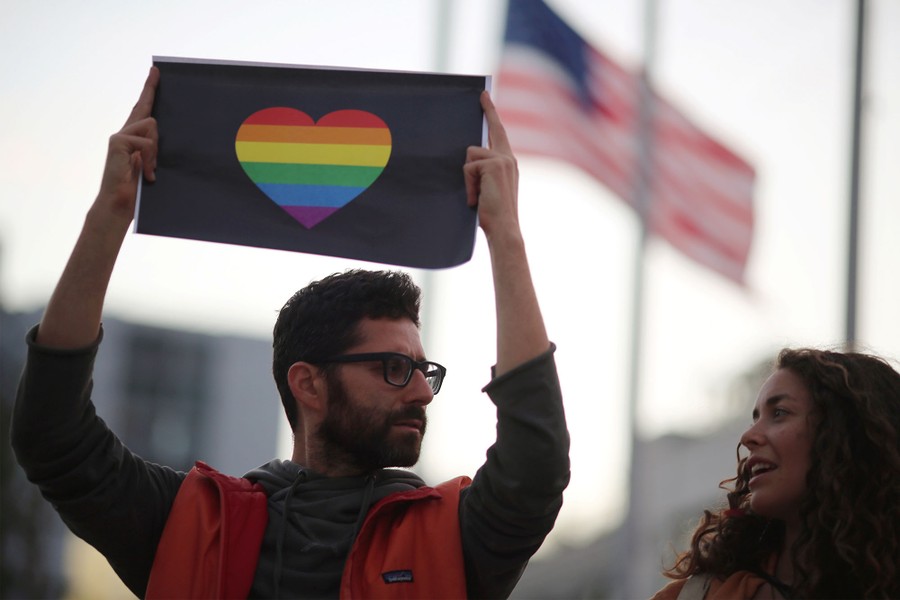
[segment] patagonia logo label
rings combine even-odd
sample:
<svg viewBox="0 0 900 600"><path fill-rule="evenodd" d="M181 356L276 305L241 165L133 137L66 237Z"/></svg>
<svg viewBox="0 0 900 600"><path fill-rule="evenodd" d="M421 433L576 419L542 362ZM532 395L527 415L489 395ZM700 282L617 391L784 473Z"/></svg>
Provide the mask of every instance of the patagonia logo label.
<svg viewBox="0 0 900 600"><path fill-rule="evenodd" d="M413 582L413 574L411 570L396 570L383 573L382 578L386 584L402 583Z"/></svg>

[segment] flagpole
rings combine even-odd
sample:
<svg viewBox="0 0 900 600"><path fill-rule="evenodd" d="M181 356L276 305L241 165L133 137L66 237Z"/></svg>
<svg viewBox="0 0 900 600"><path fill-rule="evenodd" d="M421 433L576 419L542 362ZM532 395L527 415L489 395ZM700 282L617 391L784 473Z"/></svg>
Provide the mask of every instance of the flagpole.
<svg viewBox="0 0 900 600"><path fill-rule="evenodd" d="M423 294L420 318L422 325L423 346L427 352L432 352L436 338L434 332L438 322L435 307L438 300L438 277L433 269L422 269L419 280ZM451 0L436 0L434 62L434 72L444 73L448 70L449 58L449 42L452 17Z"/></svg>
<svg viewBox="0 0 900 600"><path fill-rule="evenodd" d="M857 341L857 308L858 278L860 181L862 118L862 97L864 73L865 11L866 0L857 0L856 25L856 42L854 68L854 78L850 183L847 282L845 334L845 350L854 351Z"/></svg>
<svg viewBox="0 0 900 600"><path fill-rule="evenodd" d="M640 526L641 484L640 471L642 467L639 418L640 410L644 315L645 309L645 268L648 237L648 218L651 213L651 184L653 176L653 124L654 108L650 80L654 62L657 18L657 0L645 0L643 30L644 56L640 84L638 139L638 162L636 172L634 207L638 215L639 226L634 255L632 300L631 344L628 389L628 419L630 456L628 503L624 536L625 550L622 554L625 563L622 571L624 583L623 598L637 598L640 594L640 582L646 578L646 573L642 573L640 543L643 536Z"/></svg>
<svg viewBox="0 0 900 600"><path fill-rule="evenodd" d="M448 70L449 58L449 43L452 15L450 0L435 0L436 7L435 18L434 72L444 73ZM420 275L421 286L426 296L423 302L423 313L420 320L425 324L424 334L426 351L428 351L429 341L433 340L433 336L429 335L434 322L433 317L435 312L432 308L436 299L435 291L436 287L434 270L424 269Z"/></svg>

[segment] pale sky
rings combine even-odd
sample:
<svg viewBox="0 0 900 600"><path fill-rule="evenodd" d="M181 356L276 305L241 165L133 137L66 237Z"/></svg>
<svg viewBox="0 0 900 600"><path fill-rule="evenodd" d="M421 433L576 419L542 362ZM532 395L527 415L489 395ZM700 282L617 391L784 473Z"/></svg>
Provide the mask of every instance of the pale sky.
<svg viewBox="0 0 900 600"><path fill-rule="evenodd" d="M655 76L660 92L704 128L754 164L758 173L757 224L745 290L686 260L659 240L649 248L640 427L648 436L709 426L722 411L724 390L732 377L786 345L832 346L841 343L843 331L854 3L850 0L661 0ZM366 68L434 71L439 67L436 0L209 1L136 3L7 0L0 23L0 111L5 116L0 147L0 299L8 310L31 310L46 303L98 186L109 135L119 128L136 99L153 55ZM557 357L572 435L572 482L552 543L578 542L615 524L624 506L627 380L633 250L637 230L633 213L599 184L569 166L521 156L520 205L535 281ZM278 309L297 288L328 273L370 263L130 234L120 257L106 304L110 314L147 323L268 338ZM480 391L494 359L493 305L486 249L480 236L472 263L428 277L413 273L426 287L425 342L429 356L450 368L445 387L432 405L422 473L432 482L462 473L474 473L494 435L494 409ZM873 351L900 360L900 4L894 0L870 0L859 329L862 344ZM625 0L547 0L585 36L624 64L635 67L642 57L642 3ZM496 71L505 1L461 0L452 3L445 68L455 73L490 74ZM711 474L710 489L731 473Z"/></svg>

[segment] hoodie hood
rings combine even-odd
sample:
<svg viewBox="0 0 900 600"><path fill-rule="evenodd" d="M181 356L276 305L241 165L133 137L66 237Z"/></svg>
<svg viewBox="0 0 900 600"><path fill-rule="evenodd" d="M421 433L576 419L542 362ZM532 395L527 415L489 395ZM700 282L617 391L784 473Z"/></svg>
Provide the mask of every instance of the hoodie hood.
<svg viewBox="0 0 900 600"><path fill-rule="evenodd" d="M421 487L425 483L412 472L399 469L382 469L366 475L347 477L326 477L291 461L274 460L247 473L245 478L260 484L267 493L269 515L251 595L257 597L278 598L285 589L285 595L315 598L337 597L345 560L370 507L388 495Z"/></svg>
<svg viewBox="0 0 900 600"><path fill-rule="evenodd" d="M423 480L413 472L401 469L381 469L369 475L346 477L330 478L317 473L289 460L283 460L275 459L248 472L244 477L263 486L268 497L270 497L290 487L301 473L305 473L305 479L311 488L326 489L352 489L355 485L362 485L370 478L374 478L376 489L386 486L390 487L399 486L388 493L421 487L425 484Z"/></svg>

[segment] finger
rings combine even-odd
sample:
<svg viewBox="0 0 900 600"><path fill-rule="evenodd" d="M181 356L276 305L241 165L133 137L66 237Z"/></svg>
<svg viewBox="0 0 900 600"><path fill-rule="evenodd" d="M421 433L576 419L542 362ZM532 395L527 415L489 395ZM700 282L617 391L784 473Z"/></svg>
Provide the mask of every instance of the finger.
<svg viewBox="0 0 900 600"><path fill-rule="evenodd" d="M153 142L151 145L142 150L141 154L142 158L143 172L145 179L152 182L155 181L156 160L157 154L157 145Z"/></svg>
<svg viewBox="0 0 900 600"><path fill-rule="evenodd" d="M152 118L147 118L125 127L125 128L113 137L114 147L120 148L124 152L131 155L136 152L140 154L142 168L145 178L151 181L155 181L155 173L158 150L158 139L156 121Z"/></svg>
<svg viewBox="0 0 900 600"><path fill-rule="evenodd" d="M512 150L504 127L494 104L487 91L483 91L481 95L481 103L488 125L489 144L490 148L506 154L512 154Z"/></svg>
<svg viewBox="0 0 900 600"><path fill-rule="evenodd" d="M466 162L473 162L479 160L487 159L495 155L495 151L479 146L471 146L467 148Z"/></svg>
<svg viewBox="0 0 900 600"><path fill-rule="evenodd" d="M146 117L137 121L136 121L123 126L119 133L144 137L155 139L156 135L156 120L152 117Z"/></svg>
<svg viewBox="0 0 900 600"><path fill-rule="evenodd" d="M144 157L152 142L146 138L138 136L130 136L119 133L110 138L109 154L102 184L103 188L116 194L123 184L130 186L135 181L136 169L142 169L145 164Z"/></svg>
<svg viewBox="0 0 900 600"><path fill-rule="evenodd" d="M160 76L158 68L153 66L150 70L139 98L137 102L134 106L125 124L126 126L145 118L149 117L151 113Z"/></svg>
<svg viewBox="0 0 900 600"><path fill-rule="evenodd" d="M463 167L467 198L467 205L471 207L477 206L478 202L479 189L480 167L479 165L472 163L468 163Z"/></svg>
<svg viewBox="0 0 900 600"><path fill-rule="evenodd" d="M148 117L124 127L120 133L128 137L129 140L138 139L146 140L146 143L141 142L139 149L141 153L144 176L151 181L155 180L155 174L158 146L158 130L156 121L153 117Z"/></svg>
<svg viewBox="0 0 900 600"><path fill-rule="evenodd" d="M136 153L140 153L142 157L142 161L146 157L152 158L153 148L154 144L152 140L142 136L127 135L119 133L113 136L110 140L110 151L114 158L119 155L130 156Z"/></svg>

